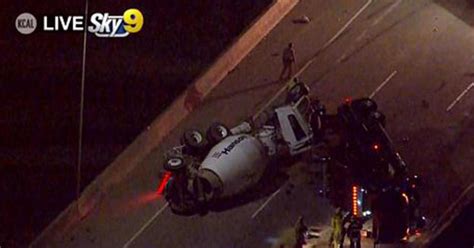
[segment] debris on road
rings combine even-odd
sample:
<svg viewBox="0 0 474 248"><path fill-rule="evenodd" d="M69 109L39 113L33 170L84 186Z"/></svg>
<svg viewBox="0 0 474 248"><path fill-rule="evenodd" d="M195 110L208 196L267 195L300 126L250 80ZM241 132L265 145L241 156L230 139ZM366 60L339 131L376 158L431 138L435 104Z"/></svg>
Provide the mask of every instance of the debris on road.
<svg viewBox="0 0 474 248"><path fill-rule="evenodd" d="M308 24L311 21L309 17L305 15L304 15L299 18L293 20L294 23L304 24Z"/></svg>

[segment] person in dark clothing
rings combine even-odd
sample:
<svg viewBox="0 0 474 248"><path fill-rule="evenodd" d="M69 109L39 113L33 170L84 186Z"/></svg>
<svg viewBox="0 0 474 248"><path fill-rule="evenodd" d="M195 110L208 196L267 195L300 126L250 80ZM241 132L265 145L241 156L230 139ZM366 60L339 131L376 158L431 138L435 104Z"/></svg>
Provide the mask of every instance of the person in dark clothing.
<svg viewBox="0 0 474 248"><path fill-rule="evenodd" d="M361 236L360 232L362 228L362 224L359 218L351 218L351 220L350 224L348 228L347 235L350 241L350 248L361 248Z"/></svg>
<svg viewBox="0 0 474 248"><path fill-rule="evenodd" d="M282 58L283 64L283 68L280 75L280 80L285 79L287 80L290 79L293 73L293 68L296 60L294 48L293 50L293 43L289 43L287 47L283 52ZM286 73L286 77L284 77L285 75Z"/></svg>
<svg viewBox="0 0 474 248"><path fill-rule="evenodd" d="M343 247L344 239L346 235L349 239L350 243L350 248L361 248L361 236L360 232L363 228L363 224L366 219L358 217L355 216L350 213L343 218L343 230L341 240L341 248Z"/></svg>
<svg viewBox="0 0 474 248"><path fill-rule="evenodd" d="M305 235L308 230L308 227L304 224L304 220L302 216L300 216L295 224L295 237L296 241L295 248L300 248L306 243L305 240Z"/></svg>

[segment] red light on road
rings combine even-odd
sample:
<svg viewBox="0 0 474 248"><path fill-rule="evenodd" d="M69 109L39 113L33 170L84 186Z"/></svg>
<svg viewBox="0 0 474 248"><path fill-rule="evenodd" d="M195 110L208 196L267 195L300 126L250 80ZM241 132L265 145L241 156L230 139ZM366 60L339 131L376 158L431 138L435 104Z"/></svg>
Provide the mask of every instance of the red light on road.
<svg viewBox="0 0 474 248"><path fill-rule="evenodd" d="M158 187L157 192L160 195L162 195L166 186L166 185L170 179L172 174L170 173L172 172L166 171Z"/></svg>
<svg viewBox="0 0 474 248"><path fill-rule="evenodd" d="M380 145L378 144L374 144L372 147L373 150L376 151L380 150Z"/></svg>
<svg viewBox="0 0 474 248"><path fill-rule="evenodd" d="M352 98L351 97L347 97L344 99L344 103L348 105L351 104L352 100Z"/></svg>

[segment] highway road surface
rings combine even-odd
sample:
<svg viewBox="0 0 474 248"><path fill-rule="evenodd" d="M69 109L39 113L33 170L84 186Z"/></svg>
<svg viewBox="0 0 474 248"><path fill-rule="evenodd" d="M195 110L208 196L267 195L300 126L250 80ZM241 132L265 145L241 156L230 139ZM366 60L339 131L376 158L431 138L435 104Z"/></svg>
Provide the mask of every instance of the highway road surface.
<svg viewBox="0 0 474 248"><path fill-rule="evenodd" d="M220 207L203 216L179 216L172 213L164 200L154 194L159 178L163 152L178 141L183 130L190 128L205 130L210 123L218 120L232 126L249 117L262 107L284 84L276 80L280 74L282 49L290 42L294 42L301 81L309 83L313 93L326 103L330 112L347 97L369 96L375 99L388 118L387 129L411 169L425 178L422 188L423 200L422 205L429 218L439 215L474 178L473 158L474 140L474 91L473 87L474 75L474 12L464 0L419 0L415 1L399 0L368 1L364 0L302 0L292 11L196 109L162 144L146 157L124 182L118 185L100 202L99 206L79 223L74 223L59 240L50 241L52 247L271 247L276 244L279 236L292 227L298 216L303 215L308 225L326 226L333 211L327 201L317 196L308 172L308 166L300 163L285 167L283 174L276 176L250 200L242 199L234 204ZM306 14L311 20L307 25L293 21Z"/></svg>

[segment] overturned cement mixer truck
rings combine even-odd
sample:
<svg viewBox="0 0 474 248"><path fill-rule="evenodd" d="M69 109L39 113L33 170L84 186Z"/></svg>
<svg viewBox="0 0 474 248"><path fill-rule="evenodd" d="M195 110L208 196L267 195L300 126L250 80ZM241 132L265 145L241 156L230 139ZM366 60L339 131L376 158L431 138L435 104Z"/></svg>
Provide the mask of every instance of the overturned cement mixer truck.
<svg viewBox="0 0 474 248"><path fill-rule="evenodd" d="M416 190L417 177L412 178L408 176L407 166L395 149L385 129L385 116L377 110L377 105L372 99L364 98L347 101L340 105L336 114L330 116L320 101L309 97L309 87L298 81L289 91L283 104L268 111L265 120L259 126L253 121L246 121L231 129L220 123L213 123L204 135L197 130L188 130L182 135L181 145L173 148L165 154L165 183L160 185L173 212L182 214L206 211L209 204L218 200L233 197L250 189L261 180L265 170L274 163L268 163L273 158L281 156L294 156L308 151L312 148L327 143L326 131L331 129L336 131L340 141L336 150L343 150L343 158L327 159L340 161L348 170L353 182L374 196L372 207L375 220L377 240L391 242L404 238L405 231L416 225L421 217L418 213L419 196ZM397 208L398 215L390 214L388 210L393 204L387 207L378 203L390 202L393 197L396 203L402 201ZM404 219L399 223L390 220L395 219Z"/></svg>
<svg viewBox="0 0 474 248"><path fill-rule="evenodd" d="M191 130L184 132L180 146L175 147L166 153L164 167L167 172L163 175L168 179L165 188L165 195L170 204L171 209L177 213L187 213L201 210L209 203L215 200L234 196L251 188L260 180L272 157L283 154L293 156L309 150L313 144L313 129L320 124L319 116L325 114L324 106L320 105L318 101L313 101L308 97L309 89L305 84L298 83L289 91L285 104L273 109L262 126L257 129L252 121L246 121L231 129L220 123L215 123L210 126L205 135L197 130Z"/></svg>

